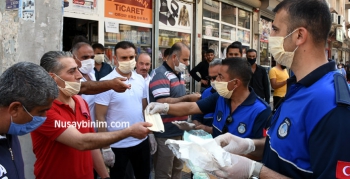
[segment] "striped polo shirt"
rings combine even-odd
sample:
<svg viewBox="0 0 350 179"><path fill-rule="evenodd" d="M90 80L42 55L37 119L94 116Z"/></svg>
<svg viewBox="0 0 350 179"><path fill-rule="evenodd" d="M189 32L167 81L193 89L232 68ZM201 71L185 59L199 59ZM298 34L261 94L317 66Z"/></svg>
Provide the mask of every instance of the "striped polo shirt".
<svg viewBox="0 0 350 179"><path fill-rule="evenodd" d="M152 71L151 75L151 80L149 86L149 96L150 102L156 102L158 99L171 97L172 98L177 98L186 95L185 80L181 77L181 73L176 73L170 68L165 61L161 66ZM154 132L155 136L163 138L179 136L183 136L183 131L170 122L177 121L183 121L188 119L188 116L177 117L170 115L161 115L164 125L165 129L165 133L158 133Z"/></svg>

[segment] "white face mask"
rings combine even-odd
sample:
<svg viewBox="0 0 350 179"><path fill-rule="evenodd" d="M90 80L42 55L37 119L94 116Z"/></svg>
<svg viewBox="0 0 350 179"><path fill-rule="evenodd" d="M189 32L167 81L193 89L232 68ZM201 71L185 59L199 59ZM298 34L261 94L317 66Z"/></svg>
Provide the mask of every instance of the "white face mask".
<svg viewBox="0 0 350 179"><path fill-rule="evenodd" d="M268 40L269 44L269 50L270 52L273 56L277 63L278 63L289 68L290 68L293 61L294 56L295 52L298 48L298 45L296 48L293 52L287 52L285 51L283 46L284 42L284 39L288 37L296 31L299 29L296 29L285 37L277 37L279 36L274 37L270 36Z"/></svg>
<svg viewBox="0 0 350 179"><path fill-rule="evenodd" d="M81 61L82 67L79 68L79 71L84 74L87 74L91 72L94 68L95 61L92 59L89 59Z"/></svg>
<svg viewBox="0 0 350 179"><path fill-rule="evenodd" d="M185 64L180 62L178 58L177 59L179 63L179 64L177 67L174 62L174 67L176 72L185 72L185 71L187 67Z"/></svg>
<svg viewBox="0 0 350 179"><path fill-rule="evenodd" d="M215 81L211 82L211 84L212 88L216 90L215 83Z"/></svg>
<svg viewBox="0 0 350 179"><path fill-rule="evenodd" d="M215 81L211 83L215 86L215 88L219 95L223 97L228 99L231 98L232 94L235 89L235 88L232 90L228 90L228 83L234 81L232 80L236 80L235 79L231 80L227 82L219 82L215 80Z"/></svg>
<svg viewBox="0 0 350 179"><path fill-rule="evenodd" d="M94 59L97 64L101 64L104 60L104 54L99 54L95 55L95 58Z"/></svg>
<svg viewBox="0 0 350 179"><path fill-rule="evenodd" d="M131 59L133 60L127 61L118 61L118 68L121 72L125 74L129 74L132 70L134 70L136 63L135 58Z"/></svg>

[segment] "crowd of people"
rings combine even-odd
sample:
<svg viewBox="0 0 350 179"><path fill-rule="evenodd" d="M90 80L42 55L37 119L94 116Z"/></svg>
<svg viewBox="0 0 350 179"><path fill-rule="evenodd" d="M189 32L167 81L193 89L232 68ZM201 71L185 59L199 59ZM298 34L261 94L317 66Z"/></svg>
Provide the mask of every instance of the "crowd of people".
<svg viewBox="0 0 350 179"><path fill-rule="evenodd" d="M328 61L324 54L324 49L331 26L331 15L326 2L322 0L284 0L278 4L274 10L276 14L269 40L269 47L277 65L268 72L261 66L257 64L257 52L254 48L243 51L241 42L234 42L226 48L225 59L214 58L214 50L207 50L202 62L192 69L190 73L193 79L201 83L201 93L186 94L185 82L182 75L190 64L190 48L179 41L166 51L163 64L150 72L152 64L151 57L146 53L137 54L135 44L125 41L118 42L115 47L115 56L109 61L105 61L104 48L101 44L90 45L86 40L75 42L70 52L50 51L44 54L40 60L40 65L28 62L20 62L7 69L0 77L0 178L15 178L24 179L24 166L18 136L30 133L36 158L33 171L37 179L56 178L149 179L153 170L155 179L180 179L184 165L165 144L167 139L182 140L184 130L203 130L212 135L217 144L230 153L231 165L219 168L214 174L220 178L347 178L350 174L350 145L347 138L350 134L350 93L346 79L348 67L344 70L333 61ZM144 115L160 113L165 129L163 133L150 131L151 123L145 122ZM273 108L270 107L270 86L274 89L273 98ZM172 123L176 121L190 121L179 126ZM290 77L286 69L293 71L294 75Z"/></svg>

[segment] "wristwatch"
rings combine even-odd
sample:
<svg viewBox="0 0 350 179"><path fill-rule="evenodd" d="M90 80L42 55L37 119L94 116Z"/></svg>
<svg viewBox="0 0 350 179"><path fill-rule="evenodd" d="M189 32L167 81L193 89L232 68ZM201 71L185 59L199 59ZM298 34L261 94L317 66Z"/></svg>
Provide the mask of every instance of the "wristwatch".
<svg viewBox="0 0 350 179"><path fill-rule="evenodd" d="M250 175L250 179L258 179L260 177L260 173L263 166L263 164L259 162L255 162L254 165L253 171L251 177Z"/></svg>

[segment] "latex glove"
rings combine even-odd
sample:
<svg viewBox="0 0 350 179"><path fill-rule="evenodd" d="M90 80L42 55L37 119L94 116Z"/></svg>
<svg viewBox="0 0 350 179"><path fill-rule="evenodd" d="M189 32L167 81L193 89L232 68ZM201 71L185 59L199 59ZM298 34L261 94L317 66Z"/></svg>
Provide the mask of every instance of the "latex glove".
<svg viewBox="0 0 350 179"><path fill-rule="evenodd" d="M109 149L102 149L102 153L104 161L106 165L106 166L111 167L113 167L115 162L115 155L111 148L107 148Z"/></svg>
<svg viewBox="0 0 350 179"><path fill-rule="evenodd" d="M233 135L229 133L225 133L225 134L219 136L215 138L215 140L219 146L220 145L225 150L228 152L235 154L244 154L244 155L249 153L255 151L255 147L254 143L251 139L247 138L243 138Z"/></svg>
<svg viewBox="0 0 350 179"><path fill-rule="evenodd" d="M188 131L196 129L195 128L195 124L186 122L187 121L175 121L171 123L175 125L179 128L179 129Z"/></svg>
<svg viewBox="0 0 350 179"><path fill-rule="evenodd" d="M249 159L245 157L233 154L231 154L231 160L232 164L233 165L225 167L219 169L221 170L214 171L215 175L221 178L240 179L245 179L250 178L253 172L255 161Z"/></svg>
<svg viewBox="0 0 350 179"><path fill-rule="evenodd" d="M167 113L169 109L169 104L167 103L161 103L155 102L151 102L151 103L147 105L146 110L147 113L152 115L153 114L158 113L163 114L167 114Z"/></svg>
<svg viewBox="0 0 350 179"><path fill-rule="evenodd" d="M148 137L150 143L151 151L150 149L150 154L153 155L157 150L157 143L155 139L154 134L149 134Z"/></svg>

